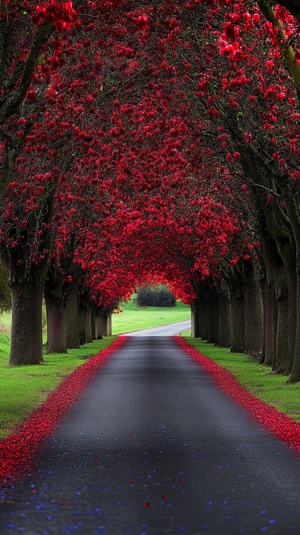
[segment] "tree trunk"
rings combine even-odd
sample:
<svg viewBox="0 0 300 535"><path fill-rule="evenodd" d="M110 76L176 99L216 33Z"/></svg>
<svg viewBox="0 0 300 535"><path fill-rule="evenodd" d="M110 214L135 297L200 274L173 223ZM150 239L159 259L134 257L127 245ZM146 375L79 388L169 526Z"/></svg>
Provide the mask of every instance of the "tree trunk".
<svg viewBox="0 0 300 535"><path fill-rule="evenodd" d="M215 334L214 313L214 304L211 298L207 305L206 304L207 316L207 339L208 343L215 343Z"/></svg>
<svg viewBox="0 0 300 535"><path fill-rule="evenodd" d="M231 348L231 352L245 352L245 303L243 298L234 298L231 303L231 331L232 335Z"/></svg>
<svg viewBox="0 0 300 535"><path fill-rule="evenodd" d="M290 374L292 370L293 366L294 357L295 351L295 347L297 324L298 319L297 316L297 278L296 269L289 269L288 272L288 329L287 337L288 339L287 352L287 362L285 372L286 374Z"/></svg>
<svg viewBox="0 0 300 535"><path fill-rule="evenodd" d="M104 315L104 326L103 335L106 336L111 336L112 334L112 314L109 312L105 312Z"/></svg>
<svg viewBox="0 0 300 535"><path fill-rule="evenodd" d="M289 198L287 204L287 211L292 229L295 247L295 266L296 278L293 284L293 288L295 288L296 300L294 306L295 307L294 311L288 311L292 314L295 314L295 318L294 349L292 370L288 382L295 383L300 381L300 230L299 211L298 204L296 203L294 198ZM289 367L290 365L290 359L289 361Z"/></svg>
<svg viewBox="0 0 300 535"><path fill-rule="evenodd" d="M285 373L287 367L288 357L287 351L288 345L288 297L286 279L282 279L276 288L277 308L278 311L277 322L276 353L275 360L273 364L273 370L277 373Z"/></svg>
<svg viewBox="0 0 300 535"><path fill-rule="evenodd" d="M250 355L261 359L263 343L263 312L261 291L258 279L253 267L251 263L246 270L245 289L245 352Z"/></svg>
<svg viewBox="0 0 300 535"><path fill-rule="evenodd" d="M277 324L278 316L278 311L275 291L272 285L266 282L266 287L263 293L264 334L264 343L263 348L262 363L268 366L272 366L275 358L276 352Z"/></svg>
<svg viewBox="0 0 300 535"><path fill-rule="evenodd" d="M200 321L201 313L201 306L198 300L194 300L191 304L192 327L192 330L191 335L196 338L200 338L201 336L201 327L200 329L201 323L201 319Z"/></svg>
<svg viewBox="0 0 300 535"><path fill-rule="evenodd" d="M67 353L66 323L66 300L62 285L62 276L54 269L49 268L45 285L44 296L45 296L47 319L47 354L56 353Z"/></svg>
<svg viewBox="0 0 300 535"><path fill-rule="evenodd" d="M218 341L218 345L222 347L230 347L231 341L231 332L230 317L231 313L230 308L230 302L227 296L224 292L220 295L219 302L219 326Z"/></svg>
<svg viewBox="0 0 300 535"><path fill-rule="evenodd" d="M300 255L297 250L296 263L297 285L296 295L297 311L297 319L295 331L295 341L294 354L293 365L290 377L289 376L288 382L295 383L300 381Z"/></svg>
<svg viewBox="0 0 300 535"><path fill-rule="evenodd" d="M218 323L219 319L218 304L216 299L215 296L213 296L209 297L210 300L207 306L207 313L208 327L207 342L217 344L218 342L218 334L219 328Z"/></svg>
<svg viewBox="0 0 300 535"><path fill-rule="evenodd" d="M9 365L14 366L29 364L38 364L43 362L42 347L42 307L44 279L43 272L32 268L31 273L30 280L28 281L14 279L11 283L12 301L12 315L11 344L9 361Z"/></svg>
<svg viewBox="0 0 300 535"><path fill-rule="evenodd" d="M95 315L95 339L98 340L103 338L103 324L104 320L103 315L98 312L96 312Z"/></svg>
<svg viewBox="0 0 300 535"><path fill-rule="evenodd" d="M86 333L85 329L86 323L86 308L80 302L78 309L78 324L79 344L83 346L86 342Z"/></svg>
<svg viewBox="0 0 300 535"><path fill-rule="evenodd" d="M89 307L86 311L85 323L85 327L86 343L89 343L93 341L92 316L92 311Z"/></svg>
<svg viewBox="0 0 300 535"><path fill-rule="evenodd" d="M47 324L47 354L56 353L67 353L66 325L66 309L65 304L59 301L53 302L46 302Z"/></svg>
<svg viewBox="0 0 300 535"><path fill-rule="evenodd" d="M79 333L78 294L78 285L76 281L73 281L68 290L67 299L67 347L71 349L76 349L80 347L79 338Z"/></svg>
<svg viewBox="0 0 300 535"><path fill-rule="evenodd" d="M269 328L270 344L270 352L272 342L271 337L274 333L276 337L275 349L271 362L271 355L267 355L268 359L264 362L272 365L273 372L284 373L288 365L288 298L287 273L286 266L289 265L289 260L291 256L291 250L287 242L287 238L283 239L280 232L277 229L276 221L271 218L269 211L264 211L268 216L268 224L274 238L266 232L261 234L262 242L264 247L267 277L273 289L276 300L276 312L273 308L272 316L277 325ZM266 317L266 322L270 322L272 317ZM269 302L269 306L274 308L274 303ZM273 295L269 294L268 298L273 300Z"/></svg>

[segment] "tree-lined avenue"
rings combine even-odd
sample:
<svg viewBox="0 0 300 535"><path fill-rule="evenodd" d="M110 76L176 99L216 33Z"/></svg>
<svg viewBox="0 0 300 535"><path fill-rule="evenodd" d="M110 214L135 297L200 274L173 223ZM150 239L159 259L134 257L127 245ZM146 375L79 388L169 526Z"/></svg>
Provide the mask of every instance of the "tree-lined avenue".
<svg viewBox="0 0 300 535"><path fill-rule="evenodd" d="M246 351L294 383L300 381L300 261L299 166L300 146L299 123L300 63L298 1L277 3L265 0L236 2L229 0L171 2L167 0L78 0L74 1L50 0L6 0L0 4L0 203L0 257L8 269L12 296L12 338L9 365L14 366L42 363L42 299L47 303L47 351L63 353L108 332L110 314L144 281L169 283L177 296L192 306L192 334L236 351Z"/></svg>

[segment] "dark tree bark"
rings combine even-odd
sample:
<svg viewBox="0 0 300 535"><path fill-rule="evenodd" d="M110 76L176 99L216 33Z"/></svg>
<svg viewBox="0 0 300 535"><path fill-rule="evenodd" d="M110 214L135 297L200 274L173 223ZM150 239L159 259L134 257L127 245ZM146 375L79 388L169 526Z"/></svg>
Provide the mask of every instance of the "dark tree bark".
<svg viewBox="0 0 300 535"><path fill-rule="evenodd" d="M78 285L77 281L73 281L70 285L67 295L67 308L66 306L67 314L67 348L72 349L76 349L80 347L79 336L79 324L78 301Z"/></svg>
<svg viewBox="0 0 300 535"><path fill-rule="evenodd" d="M85 306L81 301L81 299L79 299L78 314L78 324L79 344L83 346L86 342L86 333L85 329L86 325L86 310Z"/></svg>
<svg viewBox="0 0 300 535"><path fill-rule="evenodd" d="M263 311L261 290L258 278L258 273L256 272L252 263L247 262L245 268L245 348L245 352L250 355L261 359L263 344Z"/></svg>
<svg viewBox="0 0 300 535"><path fill-rule="evenodd" d="M229 297L228 296L228 292L221 291L219 297L219 322L218 345L222 347L230 347L231 341L231 325L230 318L231 314Z"/></svg>
<svg viewBox="0 0 300 535"><path fill-rule="evenodd" d="M276 296L274 288L272 284L266 282L264 291L262 295L263 297L263 312L264 318L263 322L264 326L264 339L262 359L262 363L268 366L273 366L274 360L275 360L276 350L277 325L278 315Z"/></svg>
<svg viewBox="0 0 300 535"><path fill-rule="evenodd" d="M45 285L44 296L45 296L47 319L47 353L67 353L66 321L66 297L62 285L62 275L54 268L49 268Z"/></svg>
<svg viewBox="0 0 300 535"><path fill-rule="evenodd" d="M230 319L231 329L230 327L231 337L230 347L232 352L245 352L245 310L244 279L243 264L239 265L235 265L230 272L224 273L226 281L228 285L230 297L230 308L231 314Z"/></svg>
<svg viewBox="0 0 300 535"><path fill-rule="evenodd" d="M37 221L46 227L51 220L53 212L53 202L56 185L54 182L45 193L39 204L39 211L28 218L27 227L22 236L18 238L18 230L12 223L10 231L12 237L16 238L18 245L12 248L7 248L2 243L1 256L8 270L12 295L12 317L11 348L9 361L10 365L37 364L43 361L42 342L42 302L48 262L48 255L44 251L49 251L51 240L50 229L44 230L42 239L39 245L39 252L44 252L38 262L32 262L31 253L31 246L36 237L36 229Z"/></svg>
<svg viewBox="0 0 300 535"><path fill-rule="evenodd" d="M219 326L218 324L219 320L218 303L215 295L211 291L207 297L207 303L206 307L207 313L207 342L217 344L218 342L218 336Z"/></svg>
<svg viewBox="0 0 300 535"><path fill-rule="evenodd" d="M276 212L276 205L274 209L264 206L264 212L268 230L273 241L264 239L267 244L267 248L265 245L266 257L266 264L269 276L273 282L276 296L278 311L277 317L276 340L276 351L273 369L275 372L288 374L292 367L294 357L295 337L296 322L295 311L296 302L295 287L295 243L293 239L291 228L287 224L283 225L281 214ZM277 250L273 249L275 244Z"/></svg>
<svg viewBox="0 0 300 535"><path fill-rule="evenodd" d="M245 352L245 302L243 297L234 297L231 301L231 331L232 335L231 346L231 352Z"/></svg>
<svg viewBox="0 0 300 535"><path fill-rule="evenodd" d="M15 276L11 282L12 302L12 317L11 344L9 361L9 365L14 366L29 364L38 364L43 362L42 341L42 307L43 293L45 274L45 268L43 264L42 266L35 268L31 268L29 277L24 281L22 278L19 279Z"/></svg>
<svg viewBox="0 0 300 535"><path fill-rule="evenodd" d="M67 353L66 326L66 306L58 301L56 302L46 302L47 324L47 354L56 353Z"/></svg>
<svg viewBox="0 0 300 535"><path fill-rule="evenodd" d="M293 363L291 374L289 378L288 382L295 383L300 381L300 323L299 312L298 317L296 325L295 340L295 347ZM299 310L300 298L300 258L297 256L297 293L296 291L297 297L297 310Z"/></svg>
<svg viewBox="0 0 300 535"><path fill-rule="evenodd" d="M110 311L105 311L104 314L103 333L104 336L111 336L112 334L112 315Z"/></svg>
<svg viewBox="0 0 300 535"><path fill-rule="evenodd" d="M296 301L295 312L296 316L295 327L295 338L292 371L288 382L295 383L300 381L300 224L297 206L294 198L291 198L290 204L287 204L287 208L295 242L296 252L296 260L295 264L296 278Z"/></svg>
<svg viewBox="0 0 300 535"><path fill-rule="evenodd" d="M285 372L286 374L290 374L292 372L295 353L296 336L297 324L298 320L297 315L297 276L296 269L292 269L288 268L288 307L287 330L287 360Z"/></svg>
<svg viewBox="0 0 300 535"><path fill-rule="evenodd" d="M86 311L85 322L85 331L86 343L89 343L93 341L93 337L92 318L93 320L92 312L91 308L88 307Z"/></svg>
<svg viewBox="0 0 300 535"><path fill-rule="evenodd" d="M275 360L273 364L273 370L277 373L285 373L287 368L288 356L287 350L288 346L288 297L286 279L283 279L278 286L276 292L278 313L277 322L276 352Z"/></svg>
<svg viewBox="0 0 300 535"><path fill-rule="evenodd" d="M194 300L191 304L192 329L191 335L196 338L201 338L203 333L200 331L202 331L201 326L201 304L199 300Z"/></svg>
<svg viewBox="0 0 300 535"><path fill-rule="evenodd" d="M99 311L95 311L94 315L95 331L95 339L98 340L103 338L103 324L104 320L103 316Z"/></svg>

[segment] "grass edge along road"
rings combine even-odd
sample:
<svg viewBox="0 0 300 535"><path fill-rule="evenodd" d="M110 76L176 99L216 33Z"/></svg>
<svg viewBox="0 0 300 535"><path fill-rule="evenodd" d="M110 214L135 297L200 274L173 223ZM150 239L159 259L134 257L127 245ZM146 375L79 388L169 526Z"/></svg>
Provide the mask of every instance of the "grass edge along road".
<svg viewBox="0 0 300 535"><path fill-rule="evenodd" d="M112 315L112 330L114 334L122 333L155 327L162 325L174 323L190 319L191 316L190 307L179 301L176 302L176 306L172 307L139 307L136 303L134 299L133 299L124 306L122 313Z"/></svg>
<svg viewBox="0 0 300 535"><path fill-rule="evenodd" d="M7 367L10 340L8 335L0 334L0 439L13 432L20 422L47 399L49 393L56 389L64 378L85 362L87 358L92 357L107 347L115 340L118 333L131 331L135 329L142 329L179 321L189 318L189 309L182 306L166 309L150 307L141 309L132 303L128 303L121 314L113 315L113 328L114 336L86 344L75 350L69 350L68 354L62 354L44 355L45 362L38 366L24 366L13 368ZM296 420L300 423L299 384L291 385L286 383L286 377L271 374L271 368L259 364L257 360L244 354L232 353L226 348L220 348L199 339L192 338L185 332L184 337L189 344L221 366L230 371L249 392Z"/></svg>
<svg viewBox="0 0 300 535"><path fill-rule="evenodd" d="M65 377L69 375L89 358L110 346L117 336L112 336L86 344L77 349L68 350L68 354L58 354L44 355L44 363L34 366L28 366L8 367L10 340L8 335L0 334L0 390L1 394L0 401L0 440L14 431L19 424L46 400L49 394L59 386Z"/></svg>
<svg viewBox="0 0 300 535"><path fill-rule="evenodd" d="M47 355L44 350L44 362L36 366L30 366L8 367L10 340L9 334L10 330L11 312L5 312L0 317L0 356L0 440L12 433L18 425L46 400L49 394L59 386L65 377L69 375L77 368L86 362L87 358L94 356L107 347L116 339L118 334L135 330L148 328L189 319L190 315L190 307L178 301L175 307L170 308L160 307L138 307L133 299L124 305L124 312L113 315L113 336L85 344L78 349L68 350L67 354L56 354Z"/></svg>
<svg viewBox="0 0 300 535"><path fill-rule="evenodd" d="M269 405L274 407L294 420L300 423L300 384L287 384L287 377L283 375L273 374L271 367L259 364L258 360L250 356L243 353L231 353L229 348L221 348L205 341L183 335L188 344L223 368L229 371L247 391Z"/></svg>

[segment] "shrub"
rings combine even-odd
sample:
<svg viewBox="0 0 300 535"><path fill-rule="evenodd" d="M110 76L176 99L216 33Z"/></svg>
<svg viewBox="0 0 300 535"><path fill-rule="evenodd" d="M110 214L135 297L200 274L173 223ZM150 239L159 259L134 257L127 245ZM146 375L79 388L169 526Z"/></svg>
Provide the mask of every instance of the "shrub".
<svg viewBox="0 0 300 535"><path fill-rule="evenodd" d="M163 285L159 285L154 287L152 285L148 285L138 289L137 298L137 302L139 306L148 306L167 307L171 307L175 306L176 302L175 296L171 291L168 286Z"/></svg>

